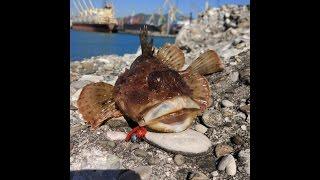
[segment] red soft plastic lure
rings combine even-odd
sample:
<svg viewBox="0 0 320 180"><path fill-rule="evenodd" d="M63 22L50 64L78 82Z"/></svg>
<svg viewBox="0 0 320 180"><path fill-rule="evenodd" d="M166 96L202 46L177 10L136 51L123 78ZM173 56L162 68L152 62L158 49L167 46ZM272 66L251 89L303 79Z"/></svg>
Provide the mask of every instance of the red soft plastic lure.
<svg viewBox="0 0 320 180"><path fill-rule="evenodd" d="M130 140L132 135L135 134L136 134L137 138L141 139L145 137L145 135L147 132L147 131L145 127L138 126L134 128L127 134L127 136L125 140L128 141Z"/></svg>

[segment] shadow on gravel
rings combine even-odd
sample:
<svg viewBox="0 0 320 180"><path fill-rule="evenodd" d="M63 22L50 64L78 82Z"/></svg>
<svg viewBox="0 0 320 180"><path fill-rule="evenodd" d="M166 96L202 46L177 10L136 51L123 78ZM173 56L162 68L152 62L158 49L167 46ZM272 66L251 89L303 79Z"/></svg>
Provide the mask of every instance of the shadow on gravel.
<svg viewBox="0 0 320 180"><path fill-rule="evenodd" d="M141 180L140 175L135 172L131 170L126 169L116 170L118 169L112 170L113 169L109 170L87 170L71 171L70 174L70 180Z"/></svg>

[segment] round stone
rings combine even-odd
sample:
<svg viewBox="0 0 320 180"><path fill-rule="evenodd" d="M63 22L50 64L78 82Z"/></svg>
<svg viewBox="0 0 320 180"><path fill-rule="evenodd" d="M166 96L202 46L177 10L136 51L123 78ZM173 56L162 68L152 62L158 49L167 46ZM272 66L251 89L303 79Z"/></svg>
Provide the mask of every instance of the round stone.
<svg viewBox="0 0 320 180"><path fill-rule="evenodd" d="M229 154L234 151L233 147L230 146L226 144L218 144L215 148L215 153L217 158L224 156L224 155Z"/></svg>
<svg viewBox="0 0 320 180"><path fill-rule="evenodd" d="M178 154L174 156L174 161L176 164L180 166L180 165L184 164L185 160L184 156L183 156L179 154Z"/></svg>

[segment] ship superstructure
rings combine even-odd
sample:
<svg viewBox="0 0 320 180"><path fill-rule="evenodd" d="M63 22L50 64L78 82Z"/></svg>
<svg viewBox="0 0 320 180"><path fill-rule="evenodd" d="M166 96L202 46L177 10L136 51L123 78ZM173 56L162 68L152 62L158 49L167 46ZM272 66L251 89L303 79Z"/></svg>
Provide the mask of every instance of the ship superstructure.
<svg viewBox="0 0 320 180"><path fill-rule="evenodd" d="M118 23L114 15L114 11L113 6L111 3L106 3L106 5L102 8L95 8L92 3L91 0L85 1L87 0L73 0L73 3L77 11L77 15L71 17L72 26L71 24L72 29L79 30L89 31L106 32L116 32L117 30Z"/></svg>

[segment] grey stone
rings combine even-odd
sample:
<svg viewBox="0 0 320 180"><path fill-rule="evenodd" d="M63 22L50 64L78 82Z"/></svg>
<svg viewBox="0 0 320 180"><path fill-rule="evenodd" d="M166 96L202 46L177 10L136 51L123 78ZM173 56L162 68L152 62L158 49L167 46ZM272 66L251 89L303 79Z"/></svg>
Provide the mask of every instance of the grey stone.
<svg viewBox="0 0 320 180"><path fill-rule="evenodd" d="M222 115L219 111L215 110L209 110L211 109L207 110L203 113L202 118L203 123L208 127L213 127L219 125L221 125L223 122Z"/></svg>
<svg viewBox="0 0 320 180"><path fill-rule="evenodd" d="M179 166L185 163L185 159L183 155L178 154L174 156L174 162Z"/></svg>
<svg viewBox="0 0 320 180"><path fill-rule="evenodd" d="M116 146L116 143L112 141L107 140L103 140L98 142L100 143L98 144L102 144L101 145L106 147L113 148Z"/></svg>
<svg viewBox="0 0 320 180"><path fill-rule="evenodd" d="M158 165L159 164L161 160L157 157L150 157L148 160L148 164L151 165Z"/></svg>
<svg viewBox="0 0 320 180"><path fill-rule="evenodd" d="M140 149L136 149L134 152L135 155L139 157L144 157L148 156L148 153L145 151Z"/></svg>
<svg viewBox="0 0 320 180"><path fill-rule="evenodd" d="M248 105L240 106L239 110L240 108L240 112L241 111L247 114L251 113L250 112L250 104Z"/></svg>
<svg viewBox="0 0 320 180"><path fill-rule="evenodd" d="M191 177L190 180L209 180L209 179L204 173L200 172L194 172L196 173L192 173L190 177Z"/></svg>
<svg viewBox="0 0 320 180"><path fill-rule="evenodd" d="M244 143L243 139L238 135L236 135L231 138L231 142L232 142L237 145L243 145Z"/></svg>
<svg viewBox="0 0 320 180"><path fill-rule="evenodd" d="M235 71L237 72L232 72L230 75L230 80L233 82L237 82L239 79L239 72Z"/></svg>
<svg viewBox="0 0 320 180"><path fill-rule="evenodd" d="M226 144L218 144L215 148L215 154L217 158L224 156L224 155L229 154L234 151L233 147L230 146Z"/></svg>
<svg viewBox="0 0 320 180"><path fill-rule="evenodd" d="M232 107L235 105L233 103L228 100L222 100L222 102L221 102L224 108L225 107Z"/></svg>

